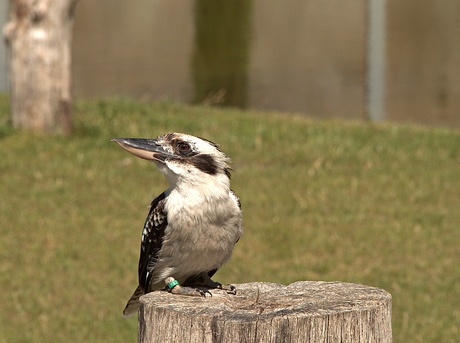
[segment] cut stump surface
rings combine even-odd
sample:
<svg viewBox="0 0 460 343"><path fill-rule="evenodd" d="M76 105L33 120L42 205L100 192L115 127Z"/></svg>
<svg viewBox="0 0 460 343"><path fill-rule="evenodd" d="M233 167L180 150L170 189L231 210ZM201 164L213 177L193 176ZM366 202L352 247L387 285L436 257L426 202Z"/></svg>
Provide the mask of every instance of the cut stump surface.
<svg viewBox="0 0 460 343"><path fill-rule="evenodd" d="M220 290L211 290L212 297L201 298L172 295L166 292L152 292L142 297L139 315L139 342L145 343L160 342L301 342L386 342L392 342L391 319L391 295L384 290L363 285L339 282L314 282L300 281L287 286L271 283L260 282L235 285L237 289L237 295L232 295Z"/></svg>

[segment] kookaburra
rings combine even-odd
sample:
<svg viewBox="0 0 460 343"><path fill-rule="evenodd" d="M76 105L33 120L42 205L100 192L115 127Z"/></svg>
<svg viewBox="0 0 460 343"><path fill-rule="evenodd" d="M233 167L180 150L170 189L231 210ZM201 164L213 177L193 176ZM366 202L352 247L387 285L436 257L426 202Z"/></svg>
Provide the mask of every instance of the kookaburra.
<svg viewBox="0 0 460 343"><path fill-rule="evenodd" d="M123 313L127 317L137 312L139 305L139 297L149 292L165 288L173 294L204 296L207 292L202 289L219 288L235 293L235 287L214 282L210 279L222 265L229 260L235 245L242 234L242 217L239 198L230 188L230 175L229 158L213 143L204 139L180 133L169 133L155 139L125 138L112 139L120 146L136 156L148 160L153 161L169 182L169 188L153 200L142 231L138 273L139 285L129 300Z"/></svg>

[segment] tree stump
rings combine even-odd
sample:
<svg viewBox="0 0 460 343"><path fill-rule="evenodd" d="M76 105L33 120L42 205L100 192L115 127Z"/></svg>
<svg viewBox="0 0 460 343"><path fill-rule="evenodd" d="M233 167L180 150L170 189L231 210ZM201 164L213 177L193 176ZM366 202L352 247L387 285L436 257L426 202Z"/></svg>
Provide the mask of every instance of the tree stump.
<svg viewBox="0 0 460 343"><path fill-rule="evenodd" d="M391 295L384 290L363 285L339 282L312 282L300 281L287 286L271 283L250 283L236 285L238 294L232 295L220 290L212 290L212 297L200 298L173 295L166 292L152 292L142 297L139 313L139 343L168 342L307 342L342 342L376 342L385 343L392 342L391 313Z"/></svg>

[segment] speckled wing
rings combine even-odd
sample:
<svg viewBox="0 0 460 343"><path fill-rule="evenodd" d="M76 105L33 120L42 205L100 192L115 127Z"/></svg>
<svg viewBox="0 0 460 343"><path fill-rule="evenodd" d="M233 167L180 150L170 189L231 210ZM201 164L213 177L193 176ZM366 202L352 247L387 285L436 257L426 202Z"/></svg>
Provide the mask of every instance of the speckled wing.
<svg viewBox="0 0 460 343"><path fill-rule="evenodd" d="M138 268L139 284L145 293L149 292L149 286L163 241L164 232L167 226L167 215L165 211L165 202L166 194L164 192L152 201L149 213L146 219L142 233L140 255Z"/></svg>

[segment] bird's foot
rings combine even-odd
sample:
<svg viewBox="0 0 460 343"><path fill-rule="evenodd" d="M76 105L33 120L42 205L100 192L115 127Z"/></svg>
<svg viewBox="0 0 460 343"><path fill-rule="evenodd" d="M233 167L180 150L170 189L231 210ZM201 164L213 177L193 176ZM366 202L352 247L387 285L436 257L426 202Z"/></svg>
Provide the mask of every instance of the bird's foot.
<svg viewBox="0 0 460 343"><path fill-rule="evenodd" d="M236 295L236 287L234 285L228 284L222 284L218 282L214 282L218 285L217 286L216 288L221 289L227 291L228 294L231 294Z"/></svg>
<svg viewBox="0 0 460 343"><path fill-rule="evenodd" d="M197 288L184 286L181 286L177 280L176 281L173 277L169 277L165 279L166 286L166 290L171 293L173 294L189 296L200 296L204 297L208 296L212 296L212 295L209 291Z"/></svg>
<svg viewBox="0 0 460 343"><path fill-rule="evenodd" d="M207 290L201 290L203 289L189 287L177 285L169 292L173 294L191 296L212 297L212 293Z"/></svg>
<svg viewBox="0 0 460 343"><path fill-rule="evenodd" d="M236 287L230 284L222 284L218 282L213 281L208 275L207 273L202 273L190 279L186 280L184 284L191 287L201 287L213 289L220 289L225 291L229 294L231 294L235 295L236 293Z"/></svg>

